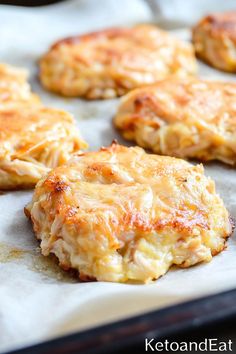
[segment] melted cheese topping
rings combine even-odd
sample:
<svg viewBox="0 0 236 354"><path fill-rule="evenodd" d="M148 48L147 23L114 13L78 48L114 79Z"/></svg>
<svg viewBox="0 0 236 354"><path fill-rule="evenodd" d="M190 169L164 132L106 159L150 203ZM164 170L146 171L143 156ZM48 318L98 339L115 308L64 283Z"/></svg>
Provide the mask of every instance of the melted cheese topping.
<svg viewBox="0 0 236 354"><path fill-rule="evenodd" d="M80 137L78 129L75 126L73 118L65 112L39 106L26 106L21 106L21 109L0 110L0 189L13 189L21 187L33 187L39 179L52 168L60 165L68 160L71 154L87 146Z"/></svg>
<svg viewBox="0 0 236 354"><path fill-rule="evenodd" d="M229 164L236 164L236 84L232 83L213 82L209 82L201 80L191 79L180 80L171 78L173 79L164 80L154 85L147 87L134 90L123 98L114 122L126 139L131 140L135 140L140 146L148 148L157 153L184 158L197 158L204 161L209 160L219 160Z"/></svg>
<svg viewBox="0 0 236 354"><path fill-rule="evenodd" d="M5 189L28 188L33 187L41 177L51 169L62 164L68 160L72 153L76 152L88 146L80 137L78 129L75 126L73 118L68 113L61 111L44 107L37 96L31 92L30 86L27 82L27 73L25 70L12 67L5 64L0 64L0 189Z"/></svg>
<svg viewBox="0 0 236 354"><path fill-rule="evenodd" d="M65 96L83 96L90 99L103 98L109 98L123 95L128 91L137 87L155 82L170 75L184 76L195 73L196 69L196 64L192 46L190 44L182 42L154 26L148 25L140 25L133 28L115 28L80 36L68 38L60 41L51 47L50 51L44 55L40 63L40 76L42 83L47 89L61 94Z"/></svg>
<svg viewBox="0 0 236 354"><path fill-rule="evenodd" d="M0 110L7 108L11 108L16 105L28 103L33 104L40 104L40 100L36 95L31 92L30 86L27 81L27 76L28 76L27 72L23 69L16 68L6 64L0 64Z"/></svg>
<svg viewBox="0 0 236 354"><path fill-rule="evenodd" d="M205 177L202 165L194 166L182 160L172 158L146 154L140 147L128 148L115 144L107 148L103 148L98 152L80 153L73 157L66 165L56 168L37 184L32 201L26 208L26 214L31 218L37 238L41 240L41 248L44 255L55 254L58 258L61 266L65 269L73 268L79 271L81 280L90 279L124 282L129 280L145 282L158 278L166 272L173 263L186 268L201 261L210 261L213 256L224 249L225 241L232 231L229 215L222 201L216 193L214 182L209 178Z"/></svg>

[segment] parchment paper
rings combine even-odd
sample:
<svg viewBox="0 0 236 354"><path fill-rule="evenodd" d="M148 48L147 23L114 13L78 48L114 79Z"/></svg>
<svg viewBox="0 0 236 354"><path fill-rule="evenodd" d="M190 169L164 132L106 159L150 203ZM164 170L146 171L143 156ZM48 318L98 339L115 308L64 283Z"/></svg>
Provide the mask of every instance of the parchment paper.
<svg viewBox="0 0 236 354"><path fill-rule="evenodd" d="M131 285L100 282L80 283L70 275L60 270L54 259L42 257L30 225L23 213L23 208L30 199L33 191L6 192L0 195L0 351L6 351L46 340L58 336L123 318L204 295L219 292L236 286L236 241L234 237L230 238L228 249L214 258L212 262L187 269L173 269L156 282L148 285ZM37 60L53 41L69 35L110 26L143 22L154 21L148 6L140 0L99 0L90 0L78 1L77 0L41 8L30 9L1 6L0 11L1 34L0 39L0 61L29 68L30 80L34 90L41 96L45 104L67 110L73 113L84 137L89 143L92 150L109 144L113 138L123 141L113 129L111 121L119 100L113 100L88 102L77 99L64 99L43 91L37 80ZM215 179L218 191L223 198L232 215L236 217L236 170L221 164L211 163L205 165L206 173ZM201 63L199 70L200 76L234 80L234 75L225 75ZM190 35L187 29L180 29L175 31L178 36L186 38Z"/></svg>

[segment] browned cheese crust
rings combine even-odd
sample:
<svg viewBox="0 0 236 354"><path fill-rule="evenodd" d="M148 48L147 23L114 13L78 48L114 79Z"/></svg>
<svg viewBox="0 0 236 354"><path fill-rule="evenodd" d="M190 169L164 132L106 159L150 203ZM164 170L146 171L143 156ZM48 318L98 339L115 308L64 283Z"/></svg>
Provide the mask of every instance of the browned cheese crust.
<svg viewBox="0 0 236 354"><path fill-rule="evenodd" d="M42 253L46 256L52 253L58 257L60 265L65 269L73 268L79 271L81 280L96 279L102 281L113 281L117 282L134 281L146 282L161 277L173 264L183 267L188 267L200 262L210 261L214 255L222 251L225 247L226 238L232 233L232 227L228 213L220 197L216 194L214 182L205 176L202 165L194 166L181 159L146 154L143 149L136 147L129 148L114 144L97 152L81 153L76 155L65 165L53 170L37 184L32 200L26 208L26 215L31 219L36 236L41 242Z"/></svg>
<svg viewBox="0 0 236 354"><path fill-rule="evenodd" d="M231 11L231 12L212 14L205 17L193 28L193 32L192 36L196 54L199 58L207 62L212 66L224 71L232 72L236 72L236 11Z"/></svg>
<svg viewBox="0 0 236 354"><path fill-rule="evenodd" d="M194 79L173 79L164 80L154 85L147 87L134 90L128 94L123 98L114 121L115 125L126 139L136 141L138 145L150 149L156 153L184 158L196 158L203 161L214 160L219 160L232 165L236 164L236 84L232 83L216 82L212 82Z"/></svg>
<svg viewBox="0 0 236 354"><path fill-rule="evenodd" d="M169 34L154 26L148 25L141 25L131 28L113 28L75 37L68 38L60 41L53 45L50 49L42 58L40 62L40 78L44 87L49 90L65 96L80 96L89 99L110 98L123 95L130 90L137 87L155 82L170 75L183 76L194 74L196 70L196 62L191 44L182 42Z"/></svg>
<svg viewBox="0 0 236 354"><path fill-rule="evenodd" d="M70 114L66 112L44 107L39 98L31 92L30 86L27 81L27 71L4 64L0 64L0 189L9 189L30 188L34 186L41 177L51 169L62 164L68 160L74 152L87 147L87 144L81 139L73 118Z"/></svg>

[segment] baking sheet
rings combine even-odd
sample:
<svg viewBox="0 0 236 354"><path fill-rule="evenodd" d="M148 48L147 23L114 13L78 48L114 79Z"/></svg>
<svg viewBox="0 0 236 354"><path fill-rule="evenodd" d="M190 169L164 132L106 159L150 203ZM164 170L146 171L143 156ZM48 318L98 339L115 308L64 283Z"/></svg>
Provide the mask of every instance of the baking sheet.
<svg viewBox="0 0 236 354"><path fill-rule="evenodd" d="M234 236L230 239L228 249L216 257L208 264L203 264L187 269L172 269L166 276L149 285L135 285L98 282L80 283L70 275L59 269L54 259L42 257L30 225L23 213L23 208L30 199L33 191L3 192L0 197L0 352L14 349L87 328L141 313L197 297L229 289L236 286L236 241ZM76 0L42 8L30 9L1 6L0 11L1 34L0 45L0 61L29 68L30 80L34 90L40 95L45 104L67 110L74 114L83 136L88 142L92 151L103 145L107 145L116 137L120 143L124 142L112 127L111 120L119 101L113 100L88 102L77 99L63 99L42 90L37 79L37 60L53 41L65 36L114 25L130 25L134 23L153 21L149 8L142 1L136 0L129 1L123 0L103 0L98 2L94 0ZM205 164L206 173L215 179L218 191L223 198L232 215L236 217L236 170L219 163ZM223 74L201 63L199 70L200 76L234 80L235 76ZM188 39L189 31L182 28L175 31L178 36Z"/></svg>

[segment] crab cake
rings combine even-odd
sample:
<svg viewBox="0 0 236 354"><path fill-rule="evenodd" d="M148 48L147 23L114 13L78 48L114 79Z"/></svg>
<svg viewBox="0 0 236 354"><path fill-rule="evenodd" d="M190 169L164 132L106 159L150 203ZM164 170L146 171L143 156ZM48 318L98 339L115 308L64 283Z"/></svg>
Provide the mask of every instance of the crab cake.
<svg viewBox="0 0 236 354"><path fill-rule="evenodd" d="M156 153L184 158L196 158L203 161L214 160L219 160L232 165L236 163L236 84L232 83L214 82L192 79L171 79L164 80L152 86L134 90L125 96L122 101L114 121L115 125L126 139L136 141L138 145L149 149Z"/></svg>
<svg viewBox="0 0 236 354"><path fill-rule="evenodd" d="M193 42L195 49L196 55L214 67L224 71L232 72L236 72L236 11L231 11L231 12L212 14L205 17L193 28Z"/></svg>
<svg viewBox="0 0 236 354"><path fill-rule="evenodd" d="M49 51L42 58L40 64L40 75L41 81L45 88L65 96L80 96L89 99L111 98L122 95L134 88L147 84L153 83L170 75L184 76L195 73L196 67L195 58L191 44L182 42L154 26L148 25L140 25L133 28L114 28L62 40L53 45Z"/></svg>
<svg viewBox="0 0 236 354"><path fill-rule="evenodd" d="M34 186L39 179L52 168L62 164L67 161L71 154L87 146L79 136L79 132L75 126L73 118L69 114L65 112L53 109L41 107L22 106L21 109L12 109L0 111L0 189L7 189L28 188Z"/></svg>
<svg viewBox="0 0 236 354"><path fill-rule="evenodd" d="M12 107L21 104L35 104L39 105L40 101L37 95L33 94L31 91L30 86L27 81L27 71L5 64L0 64L0 110L3 109Z"/></svg>
<svg viewBox="0 0 236 354"><path fill-rule="evenodd" d="M144 150L138 147L127 148L113 143L109 148L103 148L98 152L78 153L66 164L53 170L37 184L31 203L25 209L26 215L31 218L34 230L38 239L41 240L41 247L43 255L55 254L58 258L61 266L65 269L73 268L79 271L81 280L96 279L102 281L112 281L123 282L131 280L144 282L159 278L174 264L183 267L188 267L200 262L210 261L212 257L224 249L226 238L233 232L228 213L220 197L216 194L214 182L209 178L205 177L202 165L194 166L183 160L168 157L146 154Z"/></svg>

